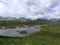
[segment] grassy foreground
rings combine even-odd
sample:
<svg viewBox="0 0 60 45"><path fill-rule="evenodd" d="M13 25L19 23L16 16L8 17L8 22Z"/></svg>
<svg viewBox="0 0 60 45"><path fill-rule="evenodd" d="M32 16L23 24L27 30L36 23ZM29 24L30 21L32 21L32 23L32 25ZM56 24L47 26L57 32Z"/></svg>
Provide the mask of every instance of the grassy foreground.
<svg viewBox="0 0 60 45"><path fill-rule="evenodd" d="M41 30L40 28L41 31L33 34L29 36L21 38L16 38L12 37L14 38L10 37L4 37L0 36L0 45L60 45L60 23L47 23L45 27L45 25L41 25Z"/></svg>

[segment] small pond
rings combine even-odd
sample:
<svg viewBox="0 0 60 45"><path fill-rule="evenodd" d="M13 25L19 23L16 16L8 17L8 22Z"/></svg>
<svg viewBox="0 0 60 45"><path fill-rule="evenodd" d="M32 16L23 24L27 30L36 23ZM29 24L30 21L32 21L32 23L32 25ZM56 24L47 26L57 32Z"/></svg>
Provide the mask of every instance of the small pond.
<svg viewBox="0 0 60 45"><path fill-rule="evenodd" d="M0 34L1 36L5 36L16 37L22 37L27 36L33 33L40 31L38 28L32 27L27 27L23 28L19 28L7 29L0 29Z"/></svg>

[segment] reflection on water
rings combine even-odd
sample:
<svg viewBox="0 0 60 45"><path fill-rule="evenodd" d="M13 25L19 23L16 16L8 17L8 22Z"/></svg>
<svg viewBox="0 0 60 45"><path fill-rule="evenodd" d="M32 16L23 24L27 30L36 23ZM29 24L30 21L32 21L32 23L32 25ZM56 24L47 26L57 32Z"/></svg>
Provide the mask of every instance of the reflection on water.
<svg viewBox="0 0 60 45"><path fill-rule="evenodd" d="M26 28L20 28L8 29L0 29L0 35L5 36L17 37L21 37L29 35L35 32L38 32L40 30L34 27L28 27Z"/></svg>

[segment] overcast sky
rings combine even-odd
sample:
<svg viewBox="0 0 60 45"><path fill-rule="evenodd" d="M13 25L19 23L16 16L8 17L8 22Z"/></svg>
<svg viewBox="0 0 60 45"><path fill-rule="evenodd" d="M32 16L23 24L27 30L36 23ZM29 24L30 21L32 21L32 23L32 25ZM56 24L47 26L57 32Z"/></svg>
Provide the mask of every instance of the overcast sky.
<svg viewBox="0 0 60 45"><path fill-rule="evenodd" d="M41 18L49 18L47 19L54 18L60 18L60 0L0 0L0 16L5 16L18 17L22 17L34 19Z"/></svg>

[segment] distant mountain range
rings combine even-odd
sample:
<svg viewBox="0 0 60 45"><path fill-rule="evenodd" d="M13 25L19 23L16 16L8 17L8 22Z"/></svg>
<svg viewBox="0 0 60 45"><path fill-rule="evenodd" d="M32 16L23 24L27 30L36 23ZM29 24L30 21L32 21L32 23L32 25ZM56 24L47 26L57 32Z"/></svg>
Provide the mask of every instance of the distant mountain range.
<svg viewBox="0 0 60 45"><path fill-rule="evenodd" d="M42 19L41 18L34 20L37 22L48 22L50 20L46 19Z"/></svg>
<svg viewBox="0 0 60 45"><path fill-rule="evenodd" d="M12 20L16 20L16 18L10 17L4 17L0 16L0 21L5 21Z"/></svg>
<svg viewBox="0 0 60 45"><path fill-rule="evenodd" d="M39 19L41 18L37 19L36 21L41 22L60 22L60 19L59 18L55 18L47 19Z"/></svg>
<svg viewBox="0 0 60 45"><path fill-rule="evenodd" d="M23 22L26 21L30 21L41 22L60 22L60 19L58 18L52 18L48 20L49 19L45 19L39 18L35 20L28 19L21 17L17 19L18 18L10 17L4 17L0 16L0 21L12 21L10 20L15 21L19 21Z"/></svg>
<svg viewBox="0 0 60 45"><path fill-rule="evenodd" d="M58 18L51 18L50 21L55 22L60 22L60 19Z"/></svg>
<svg viewBox="0 0 60 45"><path fill-rule="evenodd" d="M18 18L10 17L4 17L0 16L0 21L19 21L23 22L26 21L33 21L31 19L27 19L22 17Z"/></svg>

